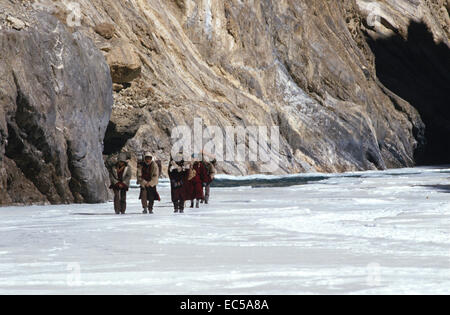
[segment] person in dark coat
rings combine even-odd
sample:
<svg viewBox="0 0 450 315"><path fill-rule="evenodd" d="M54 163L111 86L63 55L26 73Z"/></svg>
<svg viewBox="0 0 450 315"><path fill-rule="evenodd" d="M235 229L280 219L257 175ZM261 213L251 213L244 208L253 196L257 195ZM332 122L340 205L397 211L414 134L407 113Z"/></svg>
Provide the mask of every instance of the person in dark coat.
<svg viewBox="0 0 450 315"><path fill-rule="evenodd" d="M174 213L184 213L185 193L185 185L187 174L187 170L182 159L176 159L179 161L176 161L171 158L168 168L168 172L170 180L171 186L171 195L172 201L174 205Z"/></svg>
<svg viewBox="0 0 450 315"><path fill-rule="evenodd" d="M121 154L116 165L109 171L110 179L111 184L110 189L112 189L114 193L114 208L116 214L125 214L126 210L127 204L126 205L127 192L129 188L132 175L132 170L128 165L126 157L122 154Z"/></svg>
<svg viewBox="0 0 450 315"><path fill-rule="evenodd" d="M138 181L141 187L141 192L140 197L143 209L143 213L146 214L148 213L153 214L153 209L155 200L160 200L156 187L159 181L159 168L157 164L153 159L153 155L149 152L144 155L144 162L139 172Z"/></svg>

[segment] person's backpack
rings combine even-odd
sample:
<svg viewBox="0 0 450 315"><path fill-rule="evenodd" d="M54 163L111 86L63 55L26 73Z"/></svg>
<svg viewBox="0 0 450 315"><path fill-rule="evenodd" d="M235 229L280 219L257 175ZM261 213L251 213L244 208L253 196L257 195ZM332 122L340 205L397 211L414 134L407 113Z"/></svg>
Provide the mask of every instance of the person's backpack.
<svg viewBox="0 0 450 315"><path fill-rule="evenodd" d="M211 175L212 171L212 164L209 162L202 161L202 163L206 170L208 176Z"/></svg>

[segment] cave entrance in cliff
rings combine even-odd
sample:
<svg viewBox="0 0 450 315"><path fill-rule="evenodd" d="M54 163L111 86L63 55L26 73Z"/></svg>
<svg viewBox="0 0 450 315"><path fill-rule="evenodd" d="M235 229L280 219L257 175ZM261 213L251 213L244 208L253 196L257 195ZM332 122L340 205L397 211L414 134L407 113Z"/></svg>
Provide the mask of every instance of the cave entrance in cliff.
<svg viewBox="0 0 450 315"><path fill-rule="evenodd" d="M450 164L450 49L445 43L434 43L432 34L425 23L412 22L408 29L408 36L406 40L399 35L375 40L368 37L368 42L376 58L376 69L378 78L386 87L408 102L418 110L426 126L426 147L417 151L415 155L416 162L420 165L427 165Z"/></svg>
<svg viewBox="0 0 450 315"><path fill-rule="evenodd" d="M104 143L104 150L103 154L110 155L121 152L123 147L126 145L127 141L135 136L135 133L129 132L121 132L117 130L116 124L110 121L105 134Z"/></svg>

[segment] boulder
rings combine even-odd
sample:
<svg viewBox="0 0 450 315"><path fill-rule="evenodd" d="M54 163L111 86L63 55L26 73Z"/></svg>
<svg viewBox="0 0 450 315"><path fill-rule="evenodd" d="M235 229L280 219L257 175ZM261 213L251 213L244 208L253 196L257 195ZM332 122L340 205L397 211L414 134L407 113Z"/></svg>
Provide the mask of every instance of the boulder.
<svg viewBox="0 0 450 315"><path fill-rule="evenodd" d="M115 31L115 27L113 24L107 23L101 23L94 28L95 32L101 36L106 39L111 39L114 35Z"/></svg>
<svg viewBox="0 0 450 315"><path fill-rule="evenodd" d="M8 15L7 20L13 28L17 30L21 30L25 28L26 24L21 20L17 18L10 16L9 17Z"/></svg>
<svg viewBox="0 0 450 315"><path fill-rule="evenodd" d="M110 67L111 72L111 76L114 83L122 84L123 83L129 83L140 76L142 67L141 62L139 57L136 53L133 46L125 40L115 40L107 56L107 61Z"/></svg>

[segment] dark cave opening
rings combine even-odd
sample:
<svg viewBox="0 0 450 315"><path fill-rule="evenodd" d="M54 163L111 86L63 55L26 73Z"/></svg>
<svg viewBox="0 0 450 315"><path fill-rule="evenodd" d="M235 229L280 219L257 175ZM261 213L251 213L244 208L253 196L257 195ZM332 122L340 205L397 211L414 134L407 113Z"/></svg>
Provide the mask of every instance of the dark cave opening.
<svg viewBox="0 0 450 315"><path fill-rule="evenodd" d="M408 29L408 36L406 40L398 34L388 38L373 39L368 36L368 42L376 58L376 69L378 78L390 90L408 102L417 109L426 126L425 136L427 145L423 148L416 150L415 158L418 165L427 165L450 164L450 48L444 43L435 43L433 36L425 23L411 22Z"/></svg>
<svg viewBox="0 0 450 315"><path fill-rule="evenodd" d="M104 143L104 150L103 154L110 155L121 152L122 148L126 145L127 141L135 136L135 132L121 132L117 130L116 124L110 121L105 134Z"/></svg>

